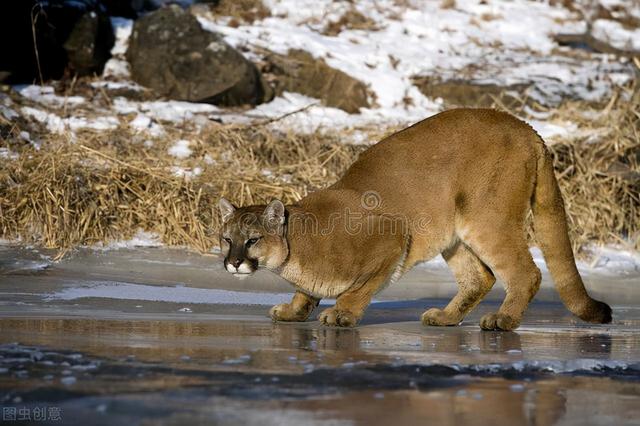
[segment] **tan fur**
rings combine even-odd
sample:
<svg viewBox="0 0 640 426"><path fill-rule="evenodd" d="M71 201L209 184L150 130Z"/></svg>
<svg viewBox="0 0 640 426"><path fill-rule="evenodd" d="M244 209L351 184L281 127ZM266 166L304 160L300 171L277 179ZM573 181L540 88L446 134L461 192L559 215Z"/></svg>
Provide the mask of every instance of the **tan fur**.
<svg viewBox="0 0 640 426"><path fill-rule="evenodd" d="M430 309L423 314L422 322L429 325L456 325L486 295L495 281L494 273L505 283L506 297L498 312L485 315L481 320L481 328L511 330L519 326L524 310L539 288L541 275L531 257L525 237L523 220L531 207L539 243L563 301L570 311L586 321L607 323L612 319L610 307L588 296L576 267L568 236L563 202L553 172L551 158L542 140L529 125L507 114L488 109L457 109L438 114L387 138L365 151L338 182L326 189L311 194L295 205L284 207L276 200L268 206L254 206L237 209L221 202L225 222L221 234L234 237L233 248L221 241L225 258L242 253L251 262L268 267L295 285L298 290L292 303L274 307L270 313L275 321L305 320L322 297L337 297L336 305L320 313L320 321L326 325L355 326L374 294L416 264L442 253L459 283L459 292L444 310ZM242 252L241 243L250 235L261 235L262 239ZM248 215L253 218L252 226L239 219ZM268 216L278 225L269 225Z"/></svg>

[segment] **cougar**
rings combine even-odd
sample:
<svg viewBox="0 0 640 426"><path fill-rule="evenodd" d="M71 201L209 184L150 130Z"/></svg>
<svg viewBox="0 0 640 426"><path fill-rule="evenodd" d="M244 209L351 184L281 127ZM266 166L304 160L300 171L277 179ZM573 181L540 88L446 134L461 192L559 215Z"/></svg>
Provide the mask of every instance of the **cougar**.
<svg viewBox="0 0 640 426"><path fill-rule="evenodd" d="M434 326L458 325L492 288L497 276L504 282L506 297L497 312L484 315L480 321L481 328L488 330L512 330L519 327L524 311L540 287L541 275L530 254L525 231L525 217L531 208L535 236L563 303L574 315L593 324L611 322L611 307L589 296L577 269L569 237L563 201L554 173L552 158L540 136L526 123L506 113L485 109L457 109L440 113L392 135L364 151L341 179L328 188L312 193L295 204L286 206L277 199L268 204L237 208L223 197L219 203L222 221L220 243L226 270L234 274L251 274L259 267L266 267L294 285L296 290L291 302L277 305L269 311L273 321L305 321L322 298L336 298L336 305L322 311L318 319L326 326L352 327L357 324L374 295L415 265L441 254L454 275L458 285L458 292L444 309L431 308L422 314L422 324Z"/></svg>

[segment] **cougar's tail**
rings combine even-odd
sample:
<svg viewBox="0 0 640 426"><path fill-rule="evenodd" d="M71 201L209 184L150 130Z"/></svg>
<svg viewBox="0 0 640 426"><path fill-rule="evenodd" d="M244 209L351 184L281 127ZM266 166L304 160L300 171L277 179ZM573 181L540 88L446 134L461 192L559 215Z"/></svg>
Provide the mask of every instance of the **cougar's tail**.
<svg viewBox="0 0 640 426"><path fill-rule="evenodd" d="M585 321L596 323L611 323L611 308L605 303L595 300L589 296L577 269L568 234L568 229L563 201L553 169L552 158L545 146L541 144L541 149L538 157L536 185L533 196L532 208L534 219L534 230L537 241L543 253L545 261L555 283L558 292L565 306L575 315Z"/></svg>

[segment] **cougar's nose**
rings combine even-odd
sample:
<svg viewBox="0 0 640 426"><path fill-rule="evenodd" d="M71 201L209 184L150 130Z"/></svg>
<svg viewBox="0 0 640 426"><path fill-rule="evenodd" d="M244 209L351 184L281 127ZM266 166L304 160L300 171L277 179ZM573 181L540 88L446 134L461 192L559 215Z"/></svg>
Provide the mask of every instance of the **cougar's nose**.
<svg viewBox="0 0 640 426"><path fill-rule="evenodd" d="M237 258L232 260L229 263L236 268L238 268L242 262L244 260L240 259Z"/></svg>

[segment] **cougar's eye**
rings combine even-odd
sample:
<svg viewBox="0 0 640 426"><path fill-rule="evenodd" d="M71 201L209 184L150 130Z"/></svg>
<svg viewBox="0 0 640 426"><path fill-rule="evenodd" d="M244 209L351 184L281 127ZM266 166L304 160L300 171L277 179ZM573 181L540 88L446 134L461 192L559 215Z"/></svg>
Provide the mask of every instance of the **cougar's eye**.
<svg viewBox="0 0 640 426"><path fill-rule="evenodd" d="M247 247L251 246L257 242L260 238L261 237L256 237L254 238L248 239L245 244L246 244Z"/></svg>
<svg viewBox="0 0 640 426"><path fill-rule="evenodd" d="M230 246L232 242L232 240L230 238L224 237L223 240L229 244Z"/></svg>

